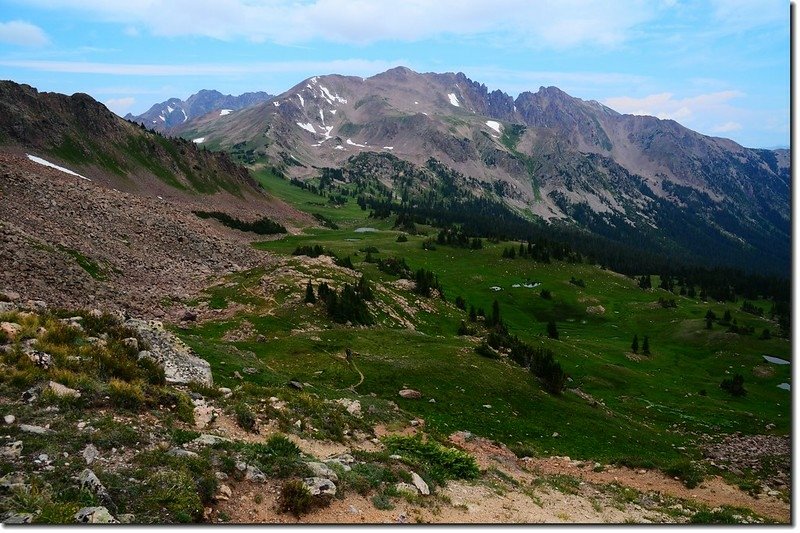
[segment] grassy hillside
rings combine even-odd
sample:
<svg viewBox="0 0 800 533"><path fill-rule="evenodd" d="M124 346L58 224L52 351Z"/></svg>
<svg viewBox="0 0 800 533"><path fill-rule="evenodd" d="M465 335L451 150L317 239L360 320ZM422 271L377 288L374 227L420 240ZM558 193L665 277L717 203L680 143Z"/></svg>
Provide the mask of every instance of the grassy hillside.
<svg viewBox="0 0 800 533"><path fill-rule="evenodd" d="M210 362L220 381L232 380L233 364L245 353L262 380L281 382L291 378L338 390L357 385L357 392L395 401L403 408L425 419L429 431L445 435L460 429L499 440L523 453L550 454L658 467L688 478L708 468L695 461L700 458L699 435L737 432L788 434L790 394L777 386L790 380L789 365L770 365L761 358L764 353L790 360L790 342L782 338L758 339L764 327L776 333L778 324L740 311L741 303L702 302L657 289L641 290L634 280L587 264L538 263L525 259L501 259L503 248L517 243L485 243L480 251L444 246L424 251L425 236L409 234L407 242L398 242L390 220L372 220L352 202L334 208L321 197L265 173L260 178L265 188L303 210L324 215L340 229L313 228L304 233L255 245L288 256L299 246L320 244L340 257L350 256L356 271L296 256L273 270L253 270L208 290L206 305L224 310L225 319L210 321L180 334ZM565 393L555 396L545 393L533 375L506 359L486 359L473 351L480 339L455 335L459 325L468 315L453 304L457 295L488 313L495 298L509 330L531 345L549 347L570 377ZM375 304L377 325L367 328L333 324L321 304L308 305L301 302L306 281L354 282L363 272L379 290L382 304ZM427 268L438 276L448 301L423 298L364 260L368 246L376 248L375 258L403 257L412 270ZM739 326L753 326L754 334L740 336L717 322L708 331L704 317L710 308L721 318L728 309ZM742 373L747 396L735 398L720 388L721 381ZM649 337L651 356L631 354L632 336ZM406 386L423 392L422 400L403 400L396 393ZM233 343L222 338L246 324L249 333ZM546 323L555 320L560 339L547 338ZM357 353L352 365L337 357L347 348ZM676 308L662 308L658 299L676 300ZM592 396L599 404L575 393L574 388ZM571 277L585 281L585 288L569 282ZM541 289L550 290L553 299L541 298ZM404 316L403 307L414 308Z"/></svg>

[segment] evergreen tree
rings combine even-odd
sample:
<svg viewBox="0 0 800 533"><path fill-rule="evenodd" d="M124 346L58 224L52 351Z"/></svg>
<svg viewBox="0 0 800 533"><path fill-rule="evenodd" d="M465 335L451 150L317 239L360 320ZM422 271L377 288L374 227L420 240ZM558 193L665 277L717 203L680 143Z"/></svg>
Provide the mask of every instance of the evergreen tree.
<svg viewBox="0 0 800 533"><path fill-rule="evenodd" d="M464 310L466 309L466 303L462 296L457 296L455 299L455 304L457 308Z"/></svg>
<svg viewBox="0 0 800 533"><path fill-rule="evenodd" d="M473 322L477 322L477 314L475 308L472 304L470 304L469 313L469 321L475 323Z"/></svg>
<svg viewBox="0 0 800 533"><path fill-rule="evenodd" d="M632 342L631 349L634 354L638 353L639 347L638 335L635 334Z"/></svg>
<svg viewBox="0 0 800 533"><path fill-rule="evenodd" d="M648 336L644 336L642 347L642 351L643 355L649 356L650 354L649 340Z"/></svg>
<svg viewBox="0 0 800 533"><path fill-rule="evenodd" d="M458 327L457 335L462 336L471 334L470 333L470 331L464 320L461 320L459 328Z"/></svg>
<svg viewBox="0 0 800 533"><path fill-rule="evenodd" d="M726 309L723 319L723 321L727 323L731 322L731 318L732 316L729 310Z"/></svg>
<svg viewBox="0 0 800 533"><path fill-rule="evenodd" d="M559 332L558 334L556 323L552 320L550 320L547 325L547 333L548 337L554 339L558 339L559 337Z"/></svg>
<svg viewBox="0 0 800 533"><path fill-rule="evenodd" d="M309 280L307 284L305 296L304 301L306 303L312 303L312 304L316 303L316 298L311 280Z"/></svg>
<svg viewBox="0 0 800 533"><path fill-rule="evenodd" d="M499 302L495 299L492 305L492 313L489 319L488 324L490 326L496 326L500 324L501 320Z"/></svg>
<svg viewBox="0 0 800 533"><path fill-rule="evenodd" d="M713 329L713 321L710 317L706 317L706 329L711 330Z"/></svg>

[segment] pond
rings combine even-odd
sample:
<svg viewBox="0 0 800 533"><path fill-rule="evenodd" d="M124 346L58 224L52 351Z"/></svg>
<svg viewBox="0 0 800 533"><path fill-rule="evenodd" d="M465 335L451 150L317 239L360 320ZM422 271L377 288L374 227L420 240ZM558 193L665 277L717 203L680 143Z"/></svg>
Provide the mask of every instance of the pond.
<svg viewBox="0 0 800 533"><path fill-rule="evenodd" d="M355 228L354 232L359 233L376 232L380 231L378 229L370 227L360 227L356 229Z"/></svg>
<svg viewBox="0 0 800 533"><path fill-rule="evenodd" d="M789 365L790 363L791 362L777 357L765 354L763 354L763 358L768 362L779 365Z"/></svg>

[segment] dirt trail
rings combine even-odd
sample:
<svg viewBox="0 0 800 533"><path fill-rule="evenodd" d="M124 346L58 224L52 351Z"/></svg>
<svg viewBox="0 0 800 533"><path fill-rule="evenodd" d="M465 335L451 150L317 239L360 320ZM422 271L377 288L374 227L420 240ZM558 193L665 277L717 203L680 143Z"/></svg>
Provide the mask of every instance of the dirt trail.
<svg viewBox="0 0 800 533"><path fill-rule="evenodd" d="M574 476L592 483L604 484L615 483L626 486L642 492L655 491L678 498L696 501L712 507L725 505L750 509L761 515L783 523L790 523L790 505L776 497L760 495L757 499L737 487L727 484L719 475L708 478L696 488L688 489L679 481L669 477L660 472L651 470L634 470L624 467L606 466L602 472L594 472L592 463L585 464L560 457L529 459L523 462L525 469L546 474L564 474Z"/></svg>

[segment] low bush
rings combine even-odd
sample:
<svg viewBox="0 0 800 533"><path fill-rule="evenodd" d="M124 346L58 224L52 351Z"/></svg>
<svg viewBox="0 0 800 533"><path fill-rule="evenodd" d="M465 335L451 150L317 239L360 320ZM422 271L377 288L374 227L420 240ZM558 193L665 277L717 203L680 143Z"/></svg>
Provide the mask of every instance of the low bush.
<svg viewBox="0 0 800 533"><path fill-rule="evenodd" d="M311 510L313 503L313 497L308 489L302 481L294 479L285 482L281 488L279 500L279 508L281 512L287 513L291 513L298 518Z"/></svg>

